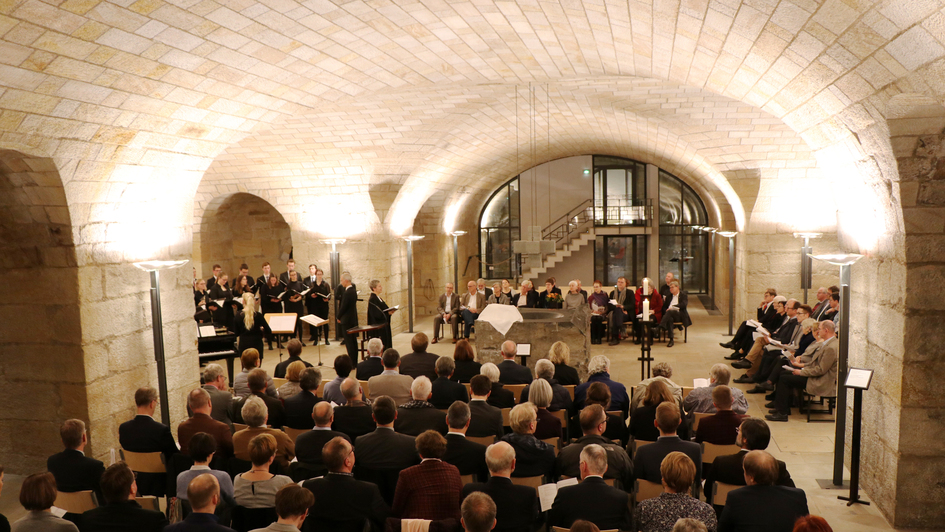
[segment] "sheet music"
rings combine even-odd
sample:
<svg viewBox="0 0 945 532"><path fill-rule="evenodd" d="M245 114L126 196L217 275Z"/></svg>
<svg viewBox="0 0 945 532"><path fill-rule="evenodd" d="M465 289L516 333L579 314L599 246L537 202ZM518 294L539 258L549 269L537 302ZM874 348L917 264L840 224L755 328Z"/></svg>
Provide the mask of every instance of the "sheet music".
<svg viewBox="0 0 945 532"><path fill-rule="evenodd" d="M400 309L402 307L399 305L395 305L397 306L390 307L383 312L385 312L392 313Z"/></svg>
<svg viewBox="0 0 945 532"><path fill-rule="evenodd" d="M697 388L704 387L708 387L709 385L709 379L701 378L696 378L694 379L693 380L693 387Z"/></svg>
<svg viewBox="0 0 945 532"><path fill-rule="evenodd" d="M298 293L303 296L309 293L312 289L313 288L309 288L301 292Z"/></svg>
<svg viewBox="0 0 945 532"><path fill-rule="evenodd" d="M207 337L211 337L216 336L216 332L213 325L198 326L198 335L202 338Z"/></svg>
<svg viewBox="0 0 945 532"><path fill-rule="evenodd" d="M556 483L544 484L538 487L538 494L541 506L541 511L546 512L551 509L559 489L578 484L578 478L569 478L571 479L562 480Z"/></svg>
<svg viewBox="0 0 945 532"><path fill-rule="evenodd" d="M214 300L214 304L215 302L218 307L223 307L225 304L225 299L220 299L218 300Z"/></svg>
<svg viewBox="0 0 945 532"><path fill-rule="evenodd" d="M530 356L530 344L516 344L517 352L515 353L519 356Z"/></svg>
<svg viewBox="0 0 945 532"><path fill-rule="evenodd" d="M328 323L328 320L319 317L313 314L309 314L300 318L300 320L313 326L317 327Z"/></svg>
<svg viewBox="0 0 945 532"><path fill-rule="evenodd" d="M297 315L282 316L268 315L266 317L273 332L284 333L289 333L294 332L297 319Z"/></svg>

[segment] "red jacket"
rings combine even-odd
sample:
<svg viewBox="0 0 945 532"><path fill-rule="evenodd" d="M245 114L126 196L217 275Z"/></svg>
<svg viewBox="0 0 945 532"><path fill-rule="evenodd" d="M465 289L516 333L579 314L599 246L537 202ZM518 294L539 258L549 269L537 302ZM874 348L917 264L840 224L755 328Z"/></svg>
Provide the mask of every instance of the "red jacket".
<svg viewBox="0 0 945 532"><path fill-rule="evenodd" d="M458 470L455 466L435 459L430 459L400 472L392 506L391 515L403 519L419 519L436 520L452 518L458 522L461 518L460 505L463 484Z"/></svg>
<svg viewBox="0 0 945 532"><path fill-rule="evenodd" d="M663 298L655 288L651 288L650 303L650 310L654 312L654 317L657 323L661 321L662 317ZM636 299L636 314L642 313L643 307L642 305L644 297L642 293L642 286L637 289L635 297Z"/></svg>

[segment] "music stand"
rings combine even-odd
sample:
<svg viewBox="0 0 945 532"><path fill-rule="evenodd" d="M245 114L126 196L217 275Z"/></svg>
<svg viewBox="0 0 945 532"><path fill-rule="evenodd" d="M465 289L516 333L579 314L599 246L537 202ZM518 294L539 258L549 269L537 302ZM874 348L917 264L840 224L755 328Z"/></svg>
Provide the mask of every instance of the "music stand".
<svg viewBox="0 0 945 532"><path fill-rule="evenodd" d="M328 320L319 317L319 316L312 314L303 316L300 320L313 326L317 328L322 326L328 324ZM323 366L321 358L321 345L319 342L315 342L318 352L318 366Z"/></svg>
<svg viewBox="0 0 945 532"><path fill-rule="evenodd" d="M870 503L859 498L859 478L861 435L862 405L862 392L869 389L874 370L850 367L841 393L846 393L846 389L854 389L851 452L850 468L851 472L849 497L838 496L838 499L848 501L847 506L858 504L870 505ZM837 417L846 414L838 410Z"/></svg>
<svg viewBox="0 0 945 532"><path fill-rule="evenodd" d="M284 334L294 335L296 330L296 324L298 317L296 313L271 313L263 315L269 325L272 333L277 335ZM277 343L279 347L279 356L281 362L282 348L281 339L277 338Z"/></svg>

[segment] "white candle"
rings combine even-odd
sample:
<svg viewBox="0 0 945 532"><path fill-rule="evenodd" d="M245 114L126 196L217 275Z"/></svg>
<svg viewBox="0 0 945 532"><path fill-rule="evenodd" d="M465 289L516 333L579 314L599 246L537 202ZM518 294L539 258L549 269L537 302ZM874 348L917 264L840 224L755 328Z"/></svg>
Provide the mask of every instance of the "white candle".
<svg viewBox="0 0 945 532"><path fill-rule="evenodd" d="M648 280L644 278L643 283L643 289L642 291L644 296L648 296L650 292L649 287Z"/></svg>
<svg viewBox="0 0 945 532"><path fill-rule="evenodd" d="M649 319L649 303L650 303L648 299L644 299L643 304L642 319L647 320Z"/></svg>

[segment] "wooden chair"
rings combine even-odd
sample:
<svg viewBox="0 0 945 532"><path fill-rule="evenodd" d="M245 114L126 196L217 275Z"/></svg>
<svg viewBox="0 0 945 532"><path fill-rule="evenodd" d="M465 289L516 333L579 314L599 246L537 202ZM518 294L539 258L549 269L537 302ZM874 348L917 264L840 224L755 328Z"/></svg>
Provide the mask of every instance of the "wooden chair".
<svg viewBox="0 0 945 532"><path fill-rule="evenodd" d="M233 426L234 434L239 431L244 430L248 428L248 425L240 423L235 423L234 421Z"/></svg>
<svg viewBox="0 0 945 532"><path fill-rule="evenodd" d="M621 420L624 421L624 415L623 411L619 410L613 411L606 411L605 413L609 416L616 416L620 417Z"/></svg>
<svg viewBox="0 0 945 532"><path fill-rule="evenodd" d="M467 394L470 398L472 397L471 384L469 383L463 383L464 387L466 388Z"/></svg>
<svg viewBox="0 0 945 532"><path fill-rule="evenodd" d="M364 398L370 398L370 391L369 384L367 380L361 380L357 381L359 382L362 392Z"/></svg>
<svg viewBox="0 0 945 532"><path fill-rule="evenodd" d="M700 423L701 419L714 415L714 413L707 413L696 412L694 415L694 420L692 430L694 434L697 430Z"/></svg>
<svg viewBox="0 0 945 532"><path fill-rule="evenodd" d="M506 427L510 427L510 416L511 408L503 408L502 410L501 408L503 422L503 426Z"/></svg>
<svg viewBox="0 0 945 532"><path fill-rule="evenodd" d="M575 391L576 385L564 385L563 387L567 390L573 402L575 395Z"/></svg>
<svg viewBox="0 0 945 532"><path fill-rule="evenodd" d="M688 328L681 322L674 322L673 326L677 328L677 326L682 328L684 332L684 343L687 343L688 339ZM668 335L665 329L660 328L660 341L666 340Z"/></svg>
<svg viewBox="0 0 945 532"><path fill-rule="evenodd" d="M138 473L165 473L167 471L163 453L159 452L141 453L128 451L123 449L119 449L119 454L133 472Z"/></svg>
<svg viewBox="0 0 945 532"><path fill-rule="evenodd" d="M512 392L516 404L518 404L522 393L525 388L526 388L527 384L508 384L503 387Z"/></svg>
<svg viewBox="0 0 945 532"><path fill-rule="evenodd" d="M703 464L712 464L717 456L725 456L738 453L742 449L737 445L718 445L707 442L702 442L702 458Z"/></svg>
<svg viewBox="0 0 945 532"><path fill-rule="evenodd" d="M300 434L307 432L307 429L296 429L284 426L282 429L289 437L294 443Z"/></svg>
<svg viewBox="0 0 945 532"><path fill-rule="evenodd" d="M544 476L538 475L540 476L526 477L511 477L512 483L516 485L530 486L536 489L543 484Z"/></svg>
<svg viewBox="0 0 945 532"><path fill-rule="evenodd" d="M324 395L324 388L327 382L323 381L319 384L316 395L319 397L323 397Z"/></svg>
<svg viewBox="0 0 945 532"><path fill-rule="evenodd" d="M695 388L693 387L686 386L682 386L682 392L683 400L685 400L688 396Z"/></svg>
<svg viewBox="0 0 945 532"><path fill-rule="evenodd" d="M280 387L288 382L288 379L282 378L272 378L274 387L278 390Z"/></svg>
<svg viewBox="0 0 945 532"><path fill-rule="evenodd" d="M162 511L160 507L159 500L156 496L143 496L134 498L136 502L145 509L158 511Z"/></svg>
<svg viewBox="0 0 945 532"><path fill-rule="evenodd" d="M552 438L548 438L540 440L544 442L553 447L555 456L557 456L559 452L560 439L556 437Z"/></svg>
<svg viewBox="0 0 945 532"><path fill-rule="evenodd" d="M461 481L463 485L469 484L475 482L475 477L472 473L467 475L461 475Z"/></svg>
<svg viewBox="0 0 945 532"><path fill-rule="evenodd" d="M53 506L55 506L71 513L80 514L92 509L98 507L97 499L94 493L90 489L76 492L58 492Z"/></svg>
<svg viewBox="0 0 945 532"><path fill-rule="evenodd" d="M642 446L647 445L652 443L656 443L654 441L638 440L633 440L632 443L632 455L636 453Z"/></svg>
<svg viewBox="0 0 945 532"><path fill-rule="evenodd" d="M558 410L550 412L554 415L561 421L562 425L563 433L565 441L569 441L569 433L568 422L569 422L566 410Z"/></svg>
<svg viewBox="0 0 945 532"><path fill-rule="evenodd" d="M473 437L467 436L467 440L478 443L482 445L488 446L495 443L495 437L493 436L477 437Z"/></svg>
<svg viewBox="0 0 945 532"><path fill-rule="evenodd" d="M712 505L724 506L726 502L728 493L735 489L741 488L742 486L733 485L716 481L713 483L712 496Z"/></svg>
<svg viewBox="0 0 945 532"><path fill-rule="evenodd" d="M641 479L637 479L634 488L635 499L638 503L648 499L658 497L663 491L663 487L661 483L656 483Z"/></svg>

